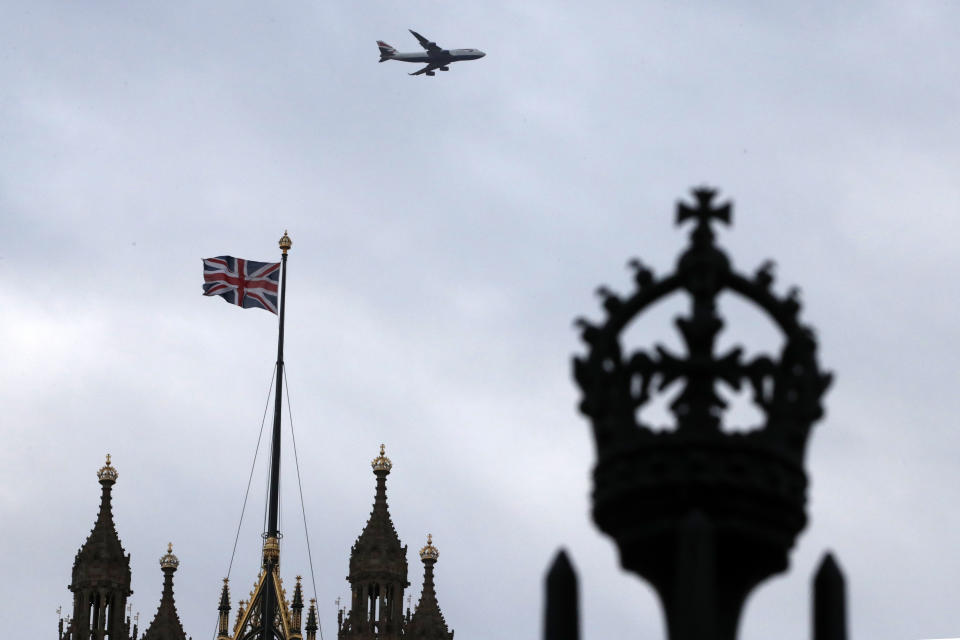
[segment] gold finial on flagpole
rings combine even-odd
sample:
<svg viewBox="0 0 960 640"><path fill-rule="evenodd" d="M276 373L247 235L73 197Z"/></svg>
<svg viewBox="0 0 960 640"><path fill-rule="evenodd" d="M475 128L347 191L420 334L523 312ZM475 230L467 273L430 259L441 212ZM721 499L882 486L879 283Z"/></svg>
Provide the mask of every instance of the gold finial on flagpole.
<svg viewBox="0 0 960 640"><path fill-rule="evenodd" d="M279 241L279 246L281 249L284 256L292 246L292 242L288 234L287 230L285 230L284 234Z"/></svg>

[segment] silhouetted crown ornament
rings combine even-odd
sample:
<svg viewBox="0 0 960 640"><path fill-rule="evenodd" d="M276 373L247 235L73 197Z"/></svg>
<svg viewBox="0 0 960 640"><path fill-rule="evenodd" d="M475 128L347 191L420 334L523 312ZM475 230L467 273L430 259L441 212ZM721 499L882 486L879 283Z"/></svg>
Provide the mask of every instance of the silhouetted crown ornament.
<svg viewBox="0 0 960 640"><path fill-rule="evenodd" d="M288 234L288 231L285 230L284 234L279 241L279 246L283 254L285 254L289 251L292 246L292 241Z"/></svg>
<svg viewBox="0 0 960 640"><path fill-rule="evenodd" d="M798 320L800 305L795 288L782 297L773 290L772 262L764 263L751 278L736 271L724 251L715 245L714 223L731 224L731 204L716 205L713 189L694 189L694 204L678 203L676 223L694 222L689 247L681 254L674 273L658 277L638 260L630 261L635 283L633 293L620 297L605 287L597 289L607 316L599 323L577 320L588 353L574 359L574 376L582 392L581 410L591 421L597 446L593 516L599 527L617 540L623 565L650 580L660 593L671 629L683 627L694 611L707 611L699 625L718 629L716 638L733 638L742 602L753 585L787 567L787 553L806 523L805 505L807 481L803 461L811 425L823 415L821 399L832 378L818 367L814 332ZM780 353L748 356L740 345L718 355L714 347L725 322L717 313L717 297L726 291L747 299L767 314L785 338ZM620 338L626 327L651 306L678 292L690 298L690 313L674 320L687 352L679 356L659 343L651 350L625 351ZM729 432L724 422L726 403L717 390L720 384L738 392L745 384L764 420L748 432ZM673 430L656 430L641 421L638 414L655 396L675 389L679 391L669 407L676 420ZM704 579L725 594L712 604L690 605ZM713 567L678 560L681 549L716 559Z"/></svg>
<svg viewBox="0 0 960 640"><path fill-rule="evenodd" d="M111 464L111 458L110 454L106 454L106 461L104 466L99 469L97 474L100 481L114 483L118 477L118 472Z"/></svg>
<svg viewBox="0 0 960 640"><path fill-rule="evenodd" d="M385 456L385 444L380 444L380 454L372 460L371 465L374 471L383 471L389 473L392 468L392 463L390 459Z"/></svg>
<svg viewBox="0 0 960 640"><path fill-rule="evenodd" d="M436 561L439 556L438 550L432 543L432 534L428 534L427 545L420 549L419 555L423 561L431 560Z"/></svg>
<svg viewBox="0 0 960 640"><path fill-rule="evenodd" d="M179 565L179 559L172 552L172 543L168 543L168 548L167 553L160 558L160 565L162 569L169 569L176 570Z"/></svg>

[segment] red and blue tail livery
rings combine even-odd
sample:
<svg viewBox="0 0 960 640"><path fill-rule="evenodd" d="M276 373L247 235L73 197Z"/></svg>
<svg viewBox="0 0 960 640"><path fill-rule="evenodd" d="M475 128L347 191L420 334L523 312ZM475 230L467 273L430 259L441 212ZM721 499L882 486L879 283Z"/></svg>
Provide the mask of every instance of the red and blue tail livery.
<svg viewBox="0 0 960 640"><path fill-rule="evenodd" d="M278 314L278 292L281 263L269 263L252 261L228 256L220 256L203 260L204 277L203 296L222 296L227 302L246 308L261 308Z"/></svg>

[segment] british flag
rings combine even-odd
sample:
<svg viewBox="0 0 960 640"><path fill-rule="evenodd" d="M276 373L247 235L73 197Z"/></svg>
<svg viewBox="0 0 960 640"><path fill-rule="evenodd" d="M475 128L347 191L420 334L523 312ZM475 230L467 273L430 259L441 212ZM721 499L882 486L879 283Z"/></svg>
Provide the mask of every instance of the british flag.
<svg viewBox="0 0 960 640"><path fill-rule="evenodd" d="M204 278L203 296L221 296L230 303L246 308L261 308L278 314L278 289L281 263L269 263L252 261L228 256L220 256L203 260Z"/></svg>

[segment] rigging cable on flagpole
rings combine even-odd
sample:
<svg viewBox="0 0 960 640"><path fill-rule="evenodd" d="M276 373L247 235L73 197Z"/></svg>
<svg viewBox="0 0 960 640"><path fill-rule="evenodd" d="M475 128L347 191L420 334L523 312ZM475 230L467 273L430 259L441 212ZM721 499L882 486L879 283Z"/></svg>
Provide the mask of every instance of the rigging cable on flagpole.
<svg viewBox="0 0 960 640"><path fill-rule="evenodd" d="M240 517L226 577L229 579L232 568L241 528L249 496L250 489L260 445L261 444L266 415L269 408L270 393L273 388L274 381L276 377L277 368L276 364L271 375L270 384L268 388L267 399L252 463L251 467Z"/></svg>
<svg viewBox="0 0 960 640"><path fill-rule="evenodd" d="M265 495L263 514L262 529L261 527L262 537L266 540L268 517L271 478L271 474L269 472L266 476L264 497ZM272 459L273 442L271 442L270 455ZM274 366L275 377L276 377L277 365ZM266 412L265 411L264 418L265 419ZM268 405L269 403L269 396L268 398ZM261 426L262 431L263 426Z"/></svg>
<svg viewBox="0 0 960 640"><path fill-rule="evenodd" d="M307 524L307 517L305 511L305 504L303 496L302 484L292 417L292 409L289 396L290 385L284 368L282 372L284 382L286 383L286 393L288 409L288 414L294 455L303 520L313 589L313 596L315 601L317 597L317 592L310 540ZM322 625L319 620L320 616L318 611L317 621L320 640L323 640Z"/></svg>
<svg viewBox="0 0 960 640"><path fill-rule="evenodd" d="M226 578L229 579L231 573L243 520L248 502L249 494L260 446L262 439L264 425L269 405L270 396L276 376L276 364L272 372L267 394L267 400L262 418L261 425L249 475L242 508L229 563ZM214 626L214 630L212 637L216 639L219 621Z"/></svg>

